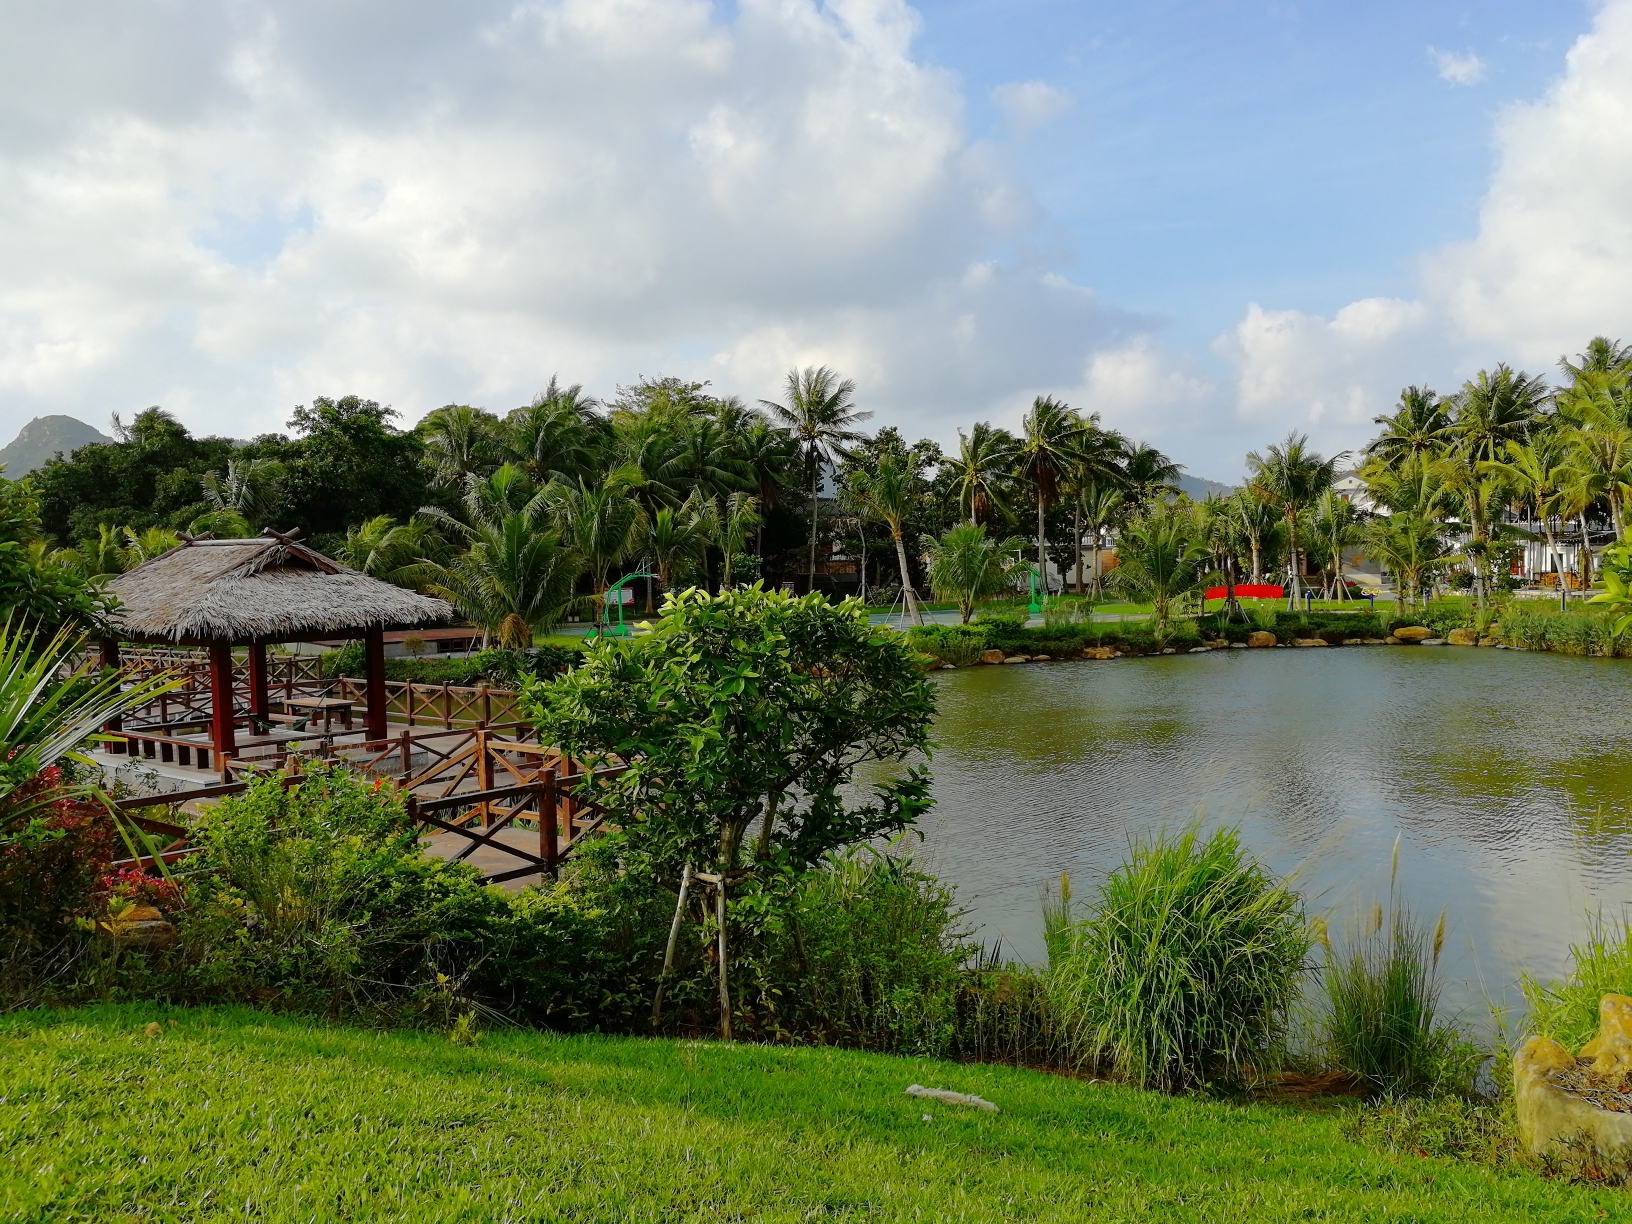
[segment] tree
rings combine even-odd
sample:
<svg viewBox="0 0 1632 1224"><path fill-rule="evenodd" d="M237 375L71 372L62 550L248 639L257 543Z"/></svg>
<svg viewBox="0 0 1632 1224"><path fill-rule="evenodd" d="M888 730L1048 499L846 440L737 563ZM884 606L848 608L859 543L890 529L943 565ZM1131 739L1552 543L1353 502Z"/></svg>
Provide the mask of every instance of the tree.
<svg viewBox="0 0 1632 1224"><path fill-rule="evenodd" d="M342 534L348 526L383 513L404 521L425 504L430 489L422 462L423 443L391 425L394 410L353 395L339 399L315 398L309 408L300 405L292 412L290 427L303 436L284 451L288 478L285 485L286 525L299 527L310 536Z"/></svg>
<svg viewBox="0 0 1632 1224"><path fill-rule="evenodd" d="M1049 396L1038 396L1024 419L1017 452L1017 471L1034 492L1037 515L1037 556L1038 578L1046 590L1047 572L1045 511L1057 500L1062 482L1067 478L1085 423L1068 405ZM1097 423L1097 415L1090 420Z"/></svg>
<svg viewBox="0 0 1632 1224"><path fill-rule="evenodd" d="M1453 442L1452 418L1446 401L1431 389L1413 386L1402 389L1395 413L1374 417L1374 423L1384 426L1384 431L1365 448L1366 456L1377 459L1389 467L1396 468L1409 458L1425 456L1431 458L1443 454Z"/></svg>
<svg viewBox="0 0 1632 1224"><path fill-rule="evenodd" d="M1482 370L1454 396L1453 452L1468 474L1481 473L1482 464L1500 461L1507 443L1525 441L1537 425L1549 392L1544 381L1499 363L1493 372ZM1481 553L1489 537L1485 492L1472 476L1453 482L1463 495L1474 543ZM1476 569L1476 598L1482 608L1484 600L1484 572L1482 566Z"/></svg>
<svg viewBox="0 0 1632 1224"><path fill-rule="evenodd" d="M1361 536L1366 552L1395 578L1398 591L1408 609L1418 606L1434 578L1452 563L1456 557L1446 541L1446 525L1430 514L1413 509L1375 517L1365 527Z"/></svg>
<svg viewBox="0 0 1632 1224"><path fill-rule="evenodd" d="M415 431L424 443L424 460L430 471L433 485L443 488L459 488L468 476L482 476L493 470L502 460L501 424L494 414L466 405L448 404L430 413L420 422Z"/></svg>
<svg viewBox="0 0 1632 1224"><path fill-rule="evenodd" d="M1346 457L1346 451L1327 459L1308 449L1308 435L1290 432L1282 445L1268 447L1266 456L1252 451L1247 457L1252 487L1280 512L1287 529L1291 574L1289 602L1294 607L1300 594L1298 521L1332 485L1338 464Z"/></svg>
<svg viewBox="0 0 1632 1224"><path fill-rule="evenodd" d="M1560 439L1553 433L1540 434L1530 443L1507 441L1502 459L1481 462L1481 470L1501 480L1519 502L1530 510L1542 524L1549 558L1559 572L1562 584L1563 557L1556 550L1553 518L1564 510L1568 502L1571 475Z"/></svg>
<svg viewBox="0 0 1632 1224"><path fill-rule="evenodd" d="M542 738L591 770L616 763L622 772L581 792L605 812L627 869L677 884L683 868L707 867L716 892L720 945L721 1033L730 1037L726 888L756 872L774 869L803 872L837 849L909 829L930 802L927 777L918 767L874 786L872 801L851 805L845 797L858 768L871 762L904 764L927 747L935 696L903 637L873 628L859 600L834 604L814 593L799 598L755 587L712 595L694 589L671 595L650 634L628 640L591 642L582 665L549 683L529 682L522 699ZM748 834L758 825L750 867L742 867Z"/></svg>
<svg viewBox="0 0 1632 1224"><path fill-rule="evenodd" d="M1229 510L1250 550L1252 584L1262 584L1264 577L1263 557L1266 541L1271 537L1280 518L1272 502L1251 486L1235 489L1229 499Z"/></svg>
<svg viewBox="0 0 1632 1224"><path fill-rule="evenodd" d="M1346 597L1346 585L1343 577L1342 558L1344 549L1358 540L1361 534L1361 522L1354 507L1348 499L1329 489L1317 503L1312 524L1314 541L1323 558L1323 568L1329 568L1339 601Z"/></svg>
<svg viewBox="0 0 1632 1224"><path fill-rule="evenodd" d="M553 375L546 389L528 405L511 411L503 423L503 442L506 453L541 486L553 480L570 483L591 473L604 440L605 425L595 412L596 402L584 394L579 384L562 387Z"/></svg>
<svg viewBox="0 0 1632 1224"><path fill-rule="evenodd" d="M809 483L810 507L810 528L808 558L808 590L815 590L815 577L821 468L862 436L853 428L873 415L856 409L853 402L855 387L853 380L842 379L827 366L791 370L786 377L785 402L760 401L793 435L803 452Z"/></svg>
<svg viewBox="0 0 1632 1224"><path fill-rule="evenodd" d="M595 623L601 623L605 615L605 598L610 568L630 556L637 546L646 517L641 507L625 490L625 486L617 479L609 479L597 485L590 485L581 480L571 487L557 482L546 486L541 495L564 543L581 559L590 577L593 592L596 596Z"/></svg>
<svg viewBox="0 0 1632 1224"><path fill-rule="evenodd" d="M675 571L678 566L701 557L714 535L715 526L709 513L709 505L694 496L679 508L661 507L646 520L644 551L654 567L661 585L666 591L673 588ZM649 587L647 613L652 611Z"/></svg>
<svg viewBox="0 0 1632 1224"><path fill-rule="evenodd" d="M1144 442L1130 443L1123 441L1121 459L1121 473L1131 513L1144 514L1157 498L1172 495L1178 491L1175 483L1183 472L1183 466L1172 461L1159 450Z"/></svg>
<svg viewBox="0 0 1632 1224"><path fill-rule="evenodd" d="M903 525L913 509L915 475L907 465L893 458L880 461L875 472L857 471L850 474L849 481L852 494L865 516L885 524L890 532L896 552L907 613L916 625L924 623L912 583L904 542Z"/></svg>
<svg viewBox="0 0 1632 1224"><path fill-rule="evenodd" d="M1210 555L1188 507L1160 503L1144 516L1130 521L1122 528L1118 540L1118 566L1112 576L1112 583L1135 599L1149 600L1152 604L1157 638L1165 636L1174 601L1198 589L1208 572Z"/></svg>
<svg viewBox="0 0 1632 1224"><path fill-rule="evenodd" d="M228 459L224 475L218 470L206 471L202 481L203 493L212 510L218 513L232 512L240 516L253 531L266 525L268 515L277 502L279 494L278 483L284 474L282 466L274 460L263 458Z"/></svg>
<svg viewBox="0 0 1632 1224"><path fill-rule="evenodd" d="M952 600L958 604L961 624L968 624L977 602L1012 586L1021 564L1017 558L1025 543L1018 537L997 541L988 538L985 525L961 523L950 528L937 540L925 541L930 586L937 598Z"/></svg>
<svg viewBox="0 0 1632 1224"><path fill-rule="evenodd" d="M435 553L440 550L440 543L426 522L417 517L399 525L389 516L381 515L348 529L345 540L337 552L337 559L358 572L400 586L416 588L424 582Z"/></svg>
<svg viewBox="0 0 1632 1224"><path fill-rule="evenodd" d="M1008 497L1018 459L1018 443L1012 435L985 422L975 423L967 436L959 430L959 454L948 461L956 483L960 508L971 525L990 522L995 515L1006 513Z"/></svg>
<svg viewBox="0 0 1632 1224"><path fill-rule="evenodd" d="M1094 481L1083 487L1078 494L1078 509L1093 546L1094 562L1089 593L1094 600L1101 596L1103 575L1100 557L1103 536L1124 518L1126 509L1125 495L1119 487L1108 482ZM1079 561L1078 574L1078 593L1082 595L1081 568Z"/></svg>
<svg viewBox="0 0 1632 1224"><path fill-rule="evenodd" d="M721 499L718 504L716 538L722 554L723 571L721 581L722 589L730 589L738 569L746 559L747 538L749 533L758 531L764 520L759 512L759 500L747 491L736 491Z"/></svg>
<svg viewBox="0 0 1632 1224"><path fill-rule="evenodd" d="M455 604L463 615L483 628L484 638L496 638L505 649L519 649L532 645L535 635L557 625L574 599L575 583L583 567L579 555L545 525L542 502L534 500L521 509L507 510L466 523L447 518L467 547L447 565L426 565L424 589Z"/></svg>

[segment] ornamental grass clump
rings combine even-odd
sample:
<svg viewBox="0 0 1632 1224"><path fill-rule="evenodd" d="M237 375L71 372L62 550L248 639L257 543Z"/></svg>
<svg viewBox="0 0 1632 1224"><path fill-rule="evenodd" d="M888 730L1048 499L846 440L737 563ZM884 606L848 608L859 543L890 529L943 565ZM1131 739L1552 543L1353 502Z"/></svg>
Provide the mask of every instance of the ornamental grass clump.
<svg viewBox="0 0 1632 1224"><path fill-rule="evenodd" d="M1597 1036L1600 1022L1600 1002L1604 994L1632 994L1632 927L1627 921L1598 919L1591 923L1585 941L1571 945L1571 972L1566 979L1543 982L1527 973L1521 975L1520 986L1528 1007L1527 1032L1549 1037L1574 1051Z"/></svg>
<svg viewBox="0 0 1632 1224"><path fill-rule="evenodd" d="M1481 1056L1454 1027L1438 1022L1439 984L1437 970L1445 932L1444 913L1431 931L1402 906L1392 906L1387 915L1380 904L1342 947L1333 947L1325 936L1326 964L1323 979L1327 1008L1324 1018L1324 1050L1331 1065L1359 1079L1381 1096L1395 1097L1469 1093Z"/></svg>
<svg viewBox="0 0 1632 1224"><path fill-rule="evenodd" d="M1132 845L1130 860L1107 877L1083 918L1050 933L1050 983L1058 1020L1079 1065L1095 1065L1140 1086L1176 1090L1214 1083L1242 1082L1273 1060L1286 1031L1311 943L1300 897L1245 853L1236 830L1223 828L1205 839L1193 827L1174 837L1164 833Z"/></svg>

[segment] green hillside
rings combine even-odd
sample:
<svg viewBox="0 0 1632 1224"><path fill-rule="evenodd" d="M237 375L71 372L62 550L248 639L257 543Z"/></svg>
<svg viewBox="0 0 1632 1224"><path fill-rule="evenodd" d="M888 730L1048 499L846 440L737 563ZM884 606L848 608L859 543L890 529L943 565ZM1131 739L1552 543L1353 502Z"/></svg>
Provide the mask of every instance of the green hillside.
<svg viewBox="0 0 1632 1224"><path fill-rule="evenodd" d="M35 418L26 424L11 443L0 450L0 464L4 464L4 476L15 479L41 467L59 452L67 455L78 447L92 443L107 443L113 440L76 418L63 415L50 415Z"/></svg>
<svg viewBox="0 0 1632 1224"><path fill-rule="evenodd" d="M0 1017L0 1218L35 1220L450 1220L717 1221L721 1220L1198 1221L1542 1221L1626 1219L1632 1207L1624 1192L1583 1189L1527 1174L1359 1146L1344 1137L1344 1113L1165 1096L1031 1072L820 1049L493 1032L472 1048L433 1034L366 1031L239 1010L190 1010L134 1005ZM1002 1107L996 1115L905 1096L912 1082L980 1094Z"/></svg>

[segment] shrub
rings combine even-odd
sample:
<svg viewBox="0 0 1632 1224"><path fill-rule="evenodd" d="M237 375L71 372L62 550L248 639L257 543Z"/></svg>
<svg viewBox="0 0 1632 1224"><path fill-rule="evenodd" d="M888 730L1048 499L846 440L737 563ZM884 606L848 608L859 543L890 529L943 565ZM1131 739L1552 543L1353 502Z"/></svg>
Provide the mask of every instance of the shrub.
<svg viewBox="0 0 1632 1224"><path fill-rule="evenodd" d="M508 689L519 689L524 678L550 679L576 666L582 657L582 650L576 647L549 644L520 650L487 650L471 656L443 658L389 658L385 660L386 679L469 687L484 683ZM353 642L335 651L325 652L321 661L325 677L361 678L366 673L363 643Z"/></svg>
<svg viewBox="0 0 1632 1224"><path fill-rule="evenodd" d="M1327 1003L1323 1032L1329 1064L1358 1078L1377 1092L1389 1096L1433 1095L1445 1092L1469 1093L1480 1056L1454 1027L1437 1023L1438 984L1437 968L1444 937L1444 914L1431 934L1405 908L1393 905L1386 919L1380 904L1367 920L1365 933L1353 934L1340 949L1323 937L1326 954L1323 982Z"/></svg>
<svg viewBox="0 0 1632 1224"><path fill-rule="evenodd" d="M61 933L65 919L89 913L99 880L106 872L118 839L108 812L93 803L75 798L56 800L0 843L0 936L15 936L27 942L50 941ZM34 794L47 794L59 790L59 771L54 766L44 770L6 797L13 802L26 805Z"/></svg>
<svg viewBox="0 0 1632 1224"><path fill-rule="evenodd" d="M913 627L908 633L908 642L914 649L948 663L963 667L976 661L987 647L987 630L979 625L955 626L934 624Z"/></svg>
<svg viewBox="0 0 1632 1224"><path fill-rule="evenodd" d="M1239 1081L1274 1052L1284 1034L1310 944L1299 897L1247 856L1234 829L1221 829L1203 842L1194 828L1172 838L1164 834L1133 845L1130 861L1109 875L1084 919L1056 937L1049 973L1058 1018L1079 1062L1099 1064L1140 1085L1176 1089L1217 1081Z"/></svg>

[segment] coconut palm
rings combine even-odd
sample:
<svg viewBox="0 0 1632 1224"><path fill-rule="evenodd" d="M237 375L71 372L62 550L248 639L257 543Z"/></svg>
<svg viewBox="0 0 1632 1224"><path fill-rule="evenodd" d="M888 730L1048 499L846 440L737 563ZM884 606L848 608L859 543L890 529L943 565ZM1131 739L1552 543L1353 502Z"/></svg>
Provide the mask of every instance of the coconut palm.
<svg viewBox="0 0 1632 1224"><path fill-rule="evenodd" d="M581 479L574 485L551 483L540 494L564 544L580 558L589 575L596 599L595 622L603 620L609 568L631 555L638 546L646 517L641 505L630 496L622 482L614 477L592 486Z"/></svg>
<svg viewBox="0 0 1632 1224"><path fill-rule="evenodd" d="M389 515L380 515L350 528L336 555L342 563L363 574L404 587L418 588L426 579L434 562L430 559L440 543L426 522L416 518L400 525Z"/></svg>
<svg viewBox="0 0 1632 1224"><path fill-rule="evenodd" d="M1135 443L1123 443L1120 466L1130 512L1136 514L1144 514L1157 499L1178 492L1176 482L1183 472L1183 466L1172 461L1159 450L1142 441Z"/></svg>
<svg viewBox="0 0 1632 1224"><path fill-rule="evenodd" d="M998 541L989 538L984 524L959 523L950 528L937 540L925 539L924 547L928 562L928 582L936 597L957 602L961 623L968 624L977 601L1013 587L1016 572L1024 567L1017 557L1026 544L1019 537Z"/></svg>
<svg viewBox="0 0 1632 1224"><path fill-rule="evenodd" d="M1578 355L1576 362L1572 363L1566 358L1561 357L1559 363L1562 370L1574 381L1585 373L1632 373L1632 345L1610 340L1602 335L1591 340L1583 353Z"/></svg>
<svg viewBox="0 0 1632 1224"><path fill-rule="evenodd" d="M604 433L604 423L595 415L596 402L584 394L579 384L562 387L553 375L546 389L528 405L512 411L503 422L503 449L541 486L553 480L569 483L594 470Z"/></svg>
<svg viewBox="0 0 1632 1224"><path fill-rule="evenodd" d="M904 542L903 526L917 499L916 476L909 465L892 456L885 456L871 473L859 468L850 474L849 484L852 495L864 516L885 524L890 532L896 551L906 609L914 624L922 624L923 620L912 584Z"/></svg>
<svg viewBox="0 0 1632 1224"><path fill-rule="evenodd" d="M1296 606L1300 591L1300 557L1298 531L1300 519L1333 484L1338 464L1348 455L1345 451L1326 459L1309 449L1307 435L1290 432L1282 444L1268 447L1265 456L1253 451L1247 455L1247 465L1252 476L1251 487L1278 510L1287 529L1291 575L1289 606Z"/></svg>
<svg viewBox="0 0 1632 1224"><path fill-rule="evenodd" d="M576 581L582 569L581 557L554 531L546 528L540 506L533 505L467 524L453 520L467 547L446 566L426 565L426 590L455 604L462 614L484 630L484 646L494 638L506 649L530 647L536 634L558 625L573 601Z"/></svg>
<svg viewBox="0 0 1632 1224"><path fill-rule="evenodd" d="M722 589L731 589L733 582L735 568L741 564L746 553L748 535L759 530L763 522L759 509L759 501L753 494L738 490L721 499L716 512L717 520L716 541L723 555Z"/></svg>
<svg viewBox="0 0 1632 1224"><path fill-rule="evenodd" d="M1151 601L1157 638L1165 637L1174 601L1198 589L1210 571L1210 554L1205 542L1199 537L1196 523L1188 507L1159 502L1148 514L1125 523L1118 537L1118 565L1110 581L1132 598Z"/></svg>
<svg viewBox="0 0 1632 1224"><path fill-rule="evenodd" d="M1374 417L1374 423L1384 426L1383 432L1364 449L1365 456L1379 460L1388 467L1397 468L1408 458L1443 454L1453 442L1452 417L1446 401L1431 389L1412 385L1402 390L1395 413Z"/></svg>
<svg viewBox="0 0 1632 1224"><path fill-rule="evenodd" d="M1448 546L1446 525L1436 517L1412 510L1377 516L1363 528L1361 538L1368 555L1394 576L1399 594L1408 609L1416 607L1435 577L1454 562L1456 553Z"/></svg>
<svg viewBox="0 0 1632 1224"><path fill-rule="evenodd" d="M139 533L127 526L122 529L126 544L127 569L166 553L180 545L180 537L174 532L160 527L149 527Z"/></svg>
<svg viewBox="0 0 1632 1224"><path fill-rule="evenodd" d="M760 401L794 436L803 452L809 479L811 515L808 560L808 589L814 591L821 469L848 446L862 439L854 427L873 415L856 409L853 402L855 386L852 380L842 379L828 366L791 370L786 377L785 392L786 402Z"/></svg>
<svg viewBox="0 0 1632 1224"><path fill-rule="evenodd" d="M266 458L228 460L224 474L214 469L205 473L201 482L205 499L215 513L234 512L253 529L261 526L277 500L277 485L284 473L283 465Z"/></svg>
<svg viewBox="0 0 1632 1224"><path fill-rule="evenodd" d="M1361 519L1350 501L1330 488L1316 505L1312 522L1313 542L1323 558L1323 568L1328 569L1339 600L1346 598L1346 589L1342 569L1342 556L1345 549L1360 539L1362 528Z"/></svg>
<svg viewBox="0 0 1632 1224"><path fill-rule="evenodd" d="M429 413L416 430L425 443L425 462L431 469L433 485L445 488L460 488L468 477L485 475L498 465L502 458L501 427L494 414L466 405L448 404Z"/></svg>
<svg viewBox="0 0 1632 1224"><path fill-rule="evenodd" d="M709 503L695 495L679 508L661 507L645 521L643 551L657 574L659 582L666 591L673 588L676 568L701 557L715 535L716 525ZM647 613L651 613L651 592L648 586Z"/></svg>
<svg viewBox="0 0 1632 1224"><path fill-rule="evenodd" d="M1089 424L1097 424L1097 415L1086 421L1064 403L1049 396L1038 396L1023 421L1023 429L1017 449L1017 472L1034 493L1037 516L1037 564L1039 580L1047 584L1045 511L1057 500L1068 475L1083 432Z"/></svg>
<svg viewBox="0 0 1632 1224"><path fill-rule="evenodd" d="M1240 536L1250 552L1252 584L1263 583L1265 546L1275 531L1281 518L1273 502L1250 485L1235 490L1229 497L1227 511L1239 528Z"/></svg>
<svg viewBox="0 0 1632 1224"><path fill-rule="evenodd" d="M673 462L673 470L689 489L709 500L752 486L753 476L750 467L741 457L739 440L727 426L711 416L699 416L683 422L677 430L677 452Z"/></svg>
<svg viewBox="0 0 1632 1224"><path fill-rule="evenodd" d="M1540 521L1546 542L1549 560L1562 575L1562 558L1557 549L1553 524L1554 518L1567 510L1570 498L1571 473L1560 437L1551 431L1540 433L1530 442L1508 441L1504 447L1505 455L1500 459L1481 462L1481 469L1502 481L1514 498Z"/></svg>
<svg viewBox="0 0 1632 1224"><path fill-rule="evenodd" d="M1103 537L1126 516L1125 496L1119 484L1108 481L1091 481L1080 489L1077 496L1077 506L1083 525L1092 543L1094 558L1091 581L1088 593L1097 600L1102 592L1102 576L1101 553ZM1078 570L1078 594L1083 594L1081 566L1079 559Z"/></svg>
<svg viewBox="0 0 1632 1224"><path fill-rule="evenodd" d="M960 508L971 525L990 521L994 515L1005 512L1018 455L1018 443L1008 431L978 421L967 436L959 430L959 453L947 461L957 488Z"/></svg>

